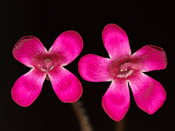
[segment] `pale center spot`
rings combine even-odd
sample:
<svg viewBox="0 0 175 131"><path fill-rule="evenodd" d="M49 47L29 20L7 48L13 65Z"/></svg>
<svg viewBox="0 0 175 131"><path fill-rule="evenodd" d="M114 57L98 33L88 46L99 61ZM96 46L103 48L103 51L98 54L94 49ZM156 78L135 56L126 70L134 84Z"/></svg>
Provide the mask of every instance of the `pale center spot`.
<svg viewBox="0 0 175 131"><path fill-rule="evenodd" d="M133 72L133 71L130 66L131 64L127 62L122 64L119 66L119 71L117 75L117 77L122 78L126 78L132 74Z"/></svg>
<svg viewBox="0 0 175 131"><path fill-rule="evenodd" d="M47 58L43 61L43 65L41 69L42 71L47 72L53 69L54 67L54 65L51 59Z"/></svg>

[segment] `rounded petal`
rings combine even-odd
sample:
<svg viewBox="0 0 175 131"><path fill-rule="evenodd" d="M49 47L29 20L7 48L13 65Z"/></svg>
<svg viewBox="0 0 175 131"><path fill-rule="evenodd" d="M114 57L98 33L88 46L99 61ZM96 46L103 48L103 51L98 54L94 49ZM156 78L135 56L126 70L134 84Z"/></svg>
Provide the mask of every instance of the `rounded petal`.
<svg viewBox="0 0 175 131"><path fill-rule="evenodd" d="M82 86L80 82L76 76L67 70L63 68L57 68L49 72L49 77L53 88L56 94L61 101L67 103L71 103L75 102L81 97L83 89L82 90Z"/></svg>
<svg viewBox="0 0 175 131"><path fill-rule="evenodd" d="M111 58L122 58L126 56L129 56L131 53L128 37L126 33L122 28L115 24L109 24L105 26L102 33L102 37L104 44L105 48L106 48L108 53Z"/></svg>
<svg viewBox="0 0 175 131"><path fill-rule="evenodd" d="M130 102L129 90L127 81L123 80L115 79L111 84L107 91L103 97L102 100L102 105L104 110L110 118L111 118L116 121L121 121L119 120L123 119L129 108Z"/></svg>
<svg viewBox="0 0 175 131"><path fill-rule="evenodd" d="M129 83L131 87L131 89L133 93L136 103L140 109L141 108L144 111L148 113L148 114L152 114L156 112L163 104L166 98L166 93L163 87L159 82L148 76L142 73L136 73L138 74L130 78Z"/></svg>
<svg viewBox="0 0 175 131"><path fill-rule="evenodd" d="M49 52L55 52L62 56L64 58L62 62L62 64L66 65L70 63L79 55L82 50L83 46L83 41L81 36L76 31L70 30L71 31L66 31L59 35L49 50Z"/></svg>
<svg viewBox="0 0 175 131"><path fill-rule="evenodd" d="M15 58L17 60L25 65L29 67L33 67L34 64L33 59L35 56L41 53L44 53L48 51L46 49L38 38L34 36L25 36L21 38L15 45L13 49L13 55Z"/></svg>
<svg viewBox="0 0 175 131"><path fill-rule="evenodd" d="M138 67L141 71L146 72L154 70L160 70L166 68L167 64L167 60L165 51L161 48L153 45L147 45L143 47L137 51L132 55L131 59L136 60L138 65L139 65Z"/></svg>
<svg viewBox="0 0 175 131"><path fill-rule="evenodd" d="M39 95L41 91L42 87L43 84L46 76L45 73L35 69L31 69L29 72L23 75L19 78L17 80L12 88L11 92L12 98L16 103L23 107L26 107L31 105L36 99Z"/></svg>
<svg viewBox="0 0 175 131"><path fill-rule="evenodd" d="M80 60L78 64L78 67L80 75L86 80L89 81L96 82L107 81L111 80L111 78L108 68L110 61L110 59L99 56L93 54L89 54L84 56L83 56Z"/></svg>

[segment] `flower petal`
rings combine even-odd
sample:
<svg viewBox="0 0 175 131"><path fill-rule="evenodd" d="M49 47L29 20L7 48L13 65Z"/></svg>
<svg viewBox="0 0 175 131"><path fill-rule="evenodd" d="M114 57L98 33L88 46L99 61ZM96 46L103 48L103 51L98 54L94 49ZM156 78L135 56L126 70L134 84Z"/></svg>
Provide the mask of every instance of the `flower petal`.
<svg viewBox="0 0 175 131"><path fill-rule="evenodd" d="M119 58L127 56L129 56L131 53L130 47L127 34L126 33L122 28L115 24L109 24L105 26L102 33L102 37L104 44L105 48L106 48L108 53L111 58L113 57L115 58Z"/></svg>
<svg viewBox="0 0 175 131"><path fill-rule="evenodd" d="M49 77L54 90L59 99L63 102L67 103L71 103L75 102L81 97L82 93L83 89L82 91L82 86L80 82L76 76L67 70L63 68L57 68L49 72Z"/></svg>
<svg viewBox="0 0 175 131"><path fill-rule="evenodd" d="M154 70L160 70L166 68L167 64L167 60L165 51L161 48L153 45L147 45L143 47L134 53L131 57L131 59L134 59L138 61L139 62L137 62L141 71L146 72Z"/></svg>
<svg viewBox="0 0 175 131"><path fill-rule="evenodd" d="M103 81L107 81L111 80L111 76L110 76L108 68L110 61L110 59L99 56L93 54L89 54L84 56L80 59L80 60L78 64L80 76L81 75L85 80L89 81L98 82Z"/></svg>
<svg viewBox="0 0 175 131"><path fill-rule="evenodd" d="M131 87L131 89L133 93L136 103L140 109L141 108L144 111L148 113L148 114L152 114L156 112L163 104L166 98L166 93L163 87L159 82L148 76L143 73L139 72L141 73L136 73L138 74L130 78L129 83Z"/></svg>
<svg viewBox="0 0 175 131"><path fill-rule="evenodd" d="M31 105L36 99L39 95L41 91L42 87L43 84L46 76L45 73L40 71L36 69L31 69L29 72L23 75L19 78L17 80L12 88L11 92L13 100L18 104L21 106L26 107Z"/></svg>
<svg viewBox="0 0 175 131"><path fill-rule="evenodd" d="M127 112L129 108L130 102L129 90L127 81L123 80L115 79L111 84L107 91L103 97L102 101L102 105L104 110L108 115L111 118L116 121L120 121L124 117Z"/></svg>
<svg viewBox="0 0 175 131"><path fill-rule="evenodd" d="M15 45L13 49L13 55L15 58L17 60L25 65L29 67L33 67L34 64L33 59L37 54L44 53L48 51L46 49L38 38L34 36L25 36L21 38Z"/></svg>
<svg viewBox="0 0 175 131"><path fill-rule="evenodd" d="M55 52L62 56L63 58L64 56L63 62L61 62L65 65L69 64L70 63L79 55L82 50L83 46L83 41L80 35L80 33L79 35L76 31L70 30L72 31L66 31L62 33L62 34L58 36L54 43L49 50L49 52Z"/></svg>

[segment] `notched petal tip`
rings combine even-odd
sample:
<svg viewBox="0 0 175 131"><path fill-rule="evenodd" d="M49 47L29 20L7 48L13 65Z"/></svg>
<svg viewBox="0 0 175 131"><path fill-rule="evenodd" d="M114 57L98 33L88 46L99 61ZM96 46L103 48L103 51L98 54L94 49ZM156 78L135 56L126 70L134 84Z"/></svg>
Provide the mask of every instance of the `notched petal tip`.
<svg viewBox="0 0 175 131"><path fill-rule="evenodd" d="M33 67L34 64L32 60L33 60L34 57L38 54L42 53L46 53L47 51L46 49L39 39L35 36L31 36L33 35L29 36L25 36L19 39L15 45L14 46L12 51L14 58L25 65L29 67Z"/></svg>
<svg viewBox="0 0 175 131"><path fill-rule="evenodd" d="M13 49L13 54L14 52L14 51L19 49L24 43L26 40L33 39L38 39L39 40L36 36L30 35L28 36L24 36L20 38L14 46Z"/></svg>
<svg viewBox="0 0 175 131"><path fill-rule="evenodd" d="M146 45L150 47L151 47L160 51L164 51L164 49L160 47L153 45Z"/></svg>
<svg viewBox="0 0 175 131"><path fill-rule="evenodd" d="M141 70L143 72L147 72L155 70L162 70L166 68L167 66L167 58L166 53L163 48L158 47L153 45L148 45L144 46L133 54L131 57L132 60L137 59L137 63L140 71Z"/></svg>
<svg viewBox="0 0 175 131"><path fill-rule="evenodd" d="M162 59L164 62L162 69L165 69L166 68L168 63L167 60L167 56L165 50L163 48L153 45L147 45L155 49L156 50L161 52L162 54ZM162 63L163 63L163 62L162 61Z"/></svg>

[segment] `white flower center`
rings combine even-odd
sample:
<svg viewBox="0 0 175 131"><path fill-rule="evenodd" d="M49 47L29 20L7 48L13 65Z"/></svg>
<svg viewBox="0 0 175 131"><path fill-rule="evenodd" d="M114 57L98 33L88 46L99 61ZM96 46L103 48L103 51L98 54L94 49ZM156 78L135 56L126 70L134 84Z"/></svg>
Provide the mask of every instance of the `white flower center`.
<svg viewBox="0 0 175 131"><path fill-rule="evenodd" d="M126 78L132 74L133 72L133 71L130 67L131 64L127 62L122 64L119 66L119 71L117 75L117 77L122 78Z"/></svg>
<svg viewBox="0 0 175 131"><path fill-rule="evenodd" d="M54 67L52 60L48 58L46 58L43 62L43 66L41 68L42 71L47 72L53 69Z"/></svg>

